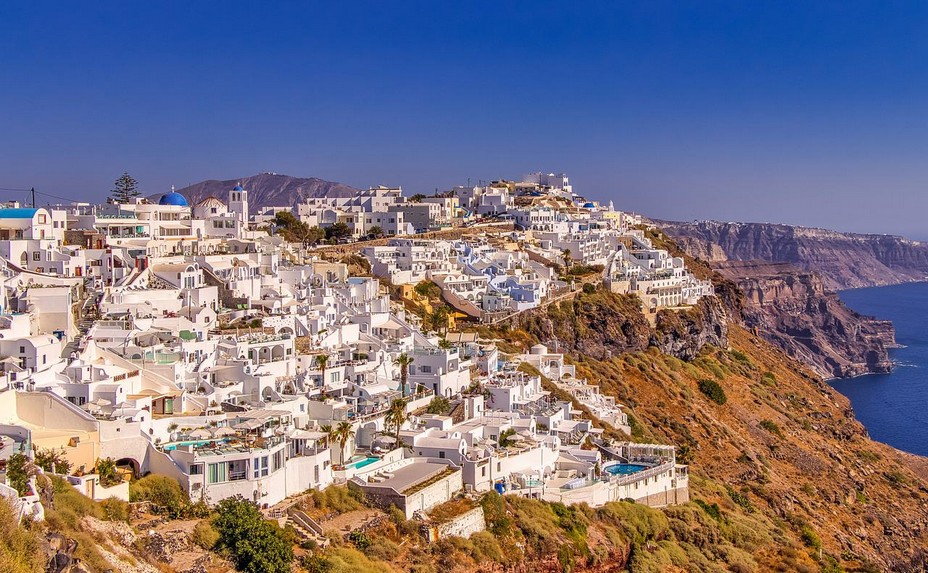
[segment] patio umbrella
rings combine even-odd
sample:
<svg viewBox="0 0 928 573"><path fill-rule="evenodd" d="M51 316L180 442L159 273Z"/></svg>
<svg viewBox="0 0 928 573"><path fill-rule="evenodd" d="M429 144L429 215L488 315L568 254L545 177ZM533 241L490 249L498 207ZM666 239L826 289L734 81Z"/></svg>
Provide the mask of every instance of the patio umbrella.
<svg viewBox="0 0 928 573"><path fill-rule="evenodd" d="M199 439L204 439L212 437L210 433L206 428L199 428L193 431L188 435L192 438Z"/></svg>
<svg viewBox="0 0 928 573"><path fill-rule="evenodd" d="M235 435L237 432L232 428L225 426L216 429L213 433L213 437L219 437Z"/></svg>

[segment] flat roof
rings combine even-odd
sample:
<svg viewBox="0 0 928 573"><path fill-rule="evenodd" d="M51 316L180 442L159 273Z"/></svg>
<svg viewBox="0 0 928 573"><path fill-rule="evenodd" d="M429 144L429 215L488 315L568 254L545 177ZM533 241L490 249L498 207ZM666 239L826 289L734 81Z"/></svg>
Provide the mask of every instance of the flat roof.
<svg viewBox="0 0 928 573"><path fill-rule="evenodd" d="M416 461L390 472L393 476L380 482L373 482L366 484L374 487L389 487L395 489L397 492L402 493L416 485L436 476L448 469L454 467L447 464L428 460L424 461Z"/></svg>

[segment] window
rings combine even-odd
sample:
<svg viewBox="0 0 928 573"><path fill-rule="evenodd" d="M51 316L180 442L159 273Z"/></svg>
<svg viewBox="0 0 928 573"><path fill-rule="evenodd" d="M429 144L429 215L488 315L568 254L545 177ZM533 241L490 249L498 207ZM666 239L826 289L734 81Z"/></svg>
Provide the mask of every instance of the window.
<svg viewBox="0 0 928 573"><path fill-rule="evenodd" d="M19 352L22 354L25 353L25 346L20 346L19 348Z"/></svg>
<svg viewBox="0 0 928 573"><path fill-rule="evenodd" d="M481 469L481 475L482 477L486 477L486 466L483 466Z"/></svg>
<svg viewBox="0 0 928 573"><path fill-rule="evenodd" d="M47 216L44 214L39 214L38 221L41 224L45 224L47 221Z"/></svg>
<svg viewBox="0 0 928 573"><path fill-rule="evenodd" d="M439 454L439 458L444 459L445 457L445 453L444 451L440 451Z"/></svg>
<svg viewBox="0 0 928 573"><path fill-rule="evenodd" d="M209 464L208 467L207 483L212 484L226 481L227 477L227 465L226 461L221 463L217 463Z"/></svg>
<svg viewBox="0 0 928 573"><path fill-rule="evenodd" d="M263 457L255 458L253 468L254 466L253 476L256 480L260 477L266 477L269 472L269 465L268 467L269 459L268 455Z"/></svg>
<svg viewBox="0 0 928 573"><path fill-rule="evenodd" d="M34 252L33 255L33 259L34 261L38 261L41 260L41 256L40 252Z"/></svg>
<svg viewBox="0 0 928 573"><path fill-rule="evenodd" d="M431 366L426 365L422 365L420 369L422 373L431 373Z"/></svg>

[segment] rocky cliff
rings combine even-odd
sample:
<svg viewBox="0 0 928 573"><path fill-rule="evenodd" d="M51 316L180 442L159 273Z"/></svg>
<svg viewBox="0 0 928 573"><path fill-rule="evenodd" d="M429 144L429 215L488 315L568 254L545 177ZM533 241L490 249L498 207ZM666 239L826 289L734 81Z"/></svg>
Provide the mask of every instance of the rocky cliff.
<svg viewBox="0 0 928 573"><path fill-rule="evenodd" d="M517 315L513 320L512 326L523 330L533 337L550 344L556 341L558 346L568 351L604 360L620 353L642 351L652 346L667 354L685 360L693 359L707 345L727 347L728 315L717 297L706 297L695 307L686 311L660 311L654 319L655 324L653 328L641 311L639 298L632 296L614 294L602 288L592 293L579 293L577 297Z"/></svg>
<svg viewBox="0 0 928 573"><path fill-rule="evenodd" d="M848 308L835 293L827 291L819 275L800 271L785 263L756 263L731 261L714 265L720 272L735 281L744 294L743 321L745 325L782 349L792 357L804 362L825 378L855 376L868 373L889 372L892 366L887 349L895 345L894 330L891 322L863 316Z"/></svg>
<svg viewBox="0 0 928 573"><path fill-rule="evenodd" d="M258 175L228 180L206 180L178 190L192 205L211 196L227 201L229 191L239 183L247 190L251 210L269 206L287 206L294 207L307 198L316 197L351 197L357 193L358 189L340 183L314 178L303 178L271 173L263 173Z"/></svg>
<svg viewBox="0 0 928 573"><path fill-rule="evenodd" d="M702 221L692 223L670 222L656 223L688 253L710 263L729 260L783 262L792 264L801 270L819 273L827 290L838 290L871 286L880 286L927 279L928 275L928 244L890 235L844 233L821 229L762 223L740 223Z"/></svg>

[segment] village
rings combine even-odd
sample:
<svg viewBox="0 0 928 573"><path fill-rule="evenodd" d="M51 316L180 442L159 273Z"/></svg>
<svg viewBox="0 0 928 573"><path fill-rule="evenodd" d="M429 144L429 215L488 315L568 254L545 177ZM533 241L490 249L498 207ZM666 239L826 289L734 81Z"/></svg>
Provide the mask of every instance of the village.
<svg viewBox="0 0 928 573"><path fill-rule="evenodd" d="M643 444L614 438L631 433L623 405L581 377L554 340L510 353L477 331L601 284L615 293L637 295L647 317L663 309L686 309L714 292L710 282L693 277L682 260L650 244L639 217L576 195L566 175L531 173L515 181L456 187L432 196L405 196L400 188L374 187L351 197L313 197L298 205L249 209L249 191L240 185L192 205L175 190L152 199L39 207L8 203L0 210L0 462L6 470L0 492L15 503L21 515L41 520L44 511L33 482L22 492L6 478L14 459L53 459L70 470L61 475L88 498L129 500L129 481L152 473L175 479L192 500L212 505L237 494L258 504L269 516L290 521L307 537L321 537L321 528L306 515L287 509L306 491L346 485L378 508L396 507L408 518L427 519L430 510L457 497L490 491L570 504L632 500L655 507L688 502L688 467L678 462L673 444ZM482 520L469 515L456 534L481 530Z"/></svg>

